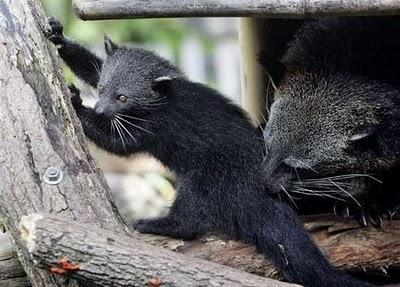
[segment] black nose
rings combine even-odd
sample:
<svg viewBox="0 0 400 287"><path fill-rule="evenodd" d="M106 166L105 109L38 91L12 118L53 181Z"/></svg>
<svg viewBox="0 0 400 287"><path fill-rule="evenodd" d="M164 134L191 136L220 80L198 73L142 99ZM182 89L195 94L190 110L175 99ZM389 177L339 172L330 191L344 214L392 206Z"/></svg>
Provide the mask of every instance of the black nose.
<svg viewBox="0 0 400 287"><path fill-rule="evenodd" d="M100 116L104 116L106 114L106 110L104 106L102 106L98 103L97 102L94 108L94 111L96 115Z"/></svg>
<svg viewBox="0 0 400 287"><path fill-rule="evenodd" d="M289 166L283 161L275 158L275 159L268 160L264 162L264 172L266 177L266 181L267 189L272 193L276 193L281 192L284 187L289 183L292 176L291 171L292 173L291 167Z"/></svg>

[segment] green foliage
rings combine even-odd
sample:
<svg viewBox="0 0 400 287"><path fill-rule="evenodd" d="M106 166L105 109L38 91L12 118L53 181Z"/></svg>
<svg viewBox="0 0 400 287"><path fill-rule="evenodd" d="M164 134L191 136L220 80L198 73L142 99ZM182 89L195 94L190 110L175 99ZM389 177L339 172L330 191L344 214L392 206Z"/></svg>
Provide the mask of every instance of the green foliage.
<svg viewBox="0 0 400 287"><path fill-rule="evenodd" d="M62 21L65 30L65 34L79 41L97 45L101 45L105 33L118 43L129 42L151 44L157 44L162 43L168 45L177 57L183 38L192 32L183 19L151 19L121 20L83 21L77 18L73 10L71 0L64 1L58 0L43 0L43 4L46 11L47 15L51 15Z"/></svg>

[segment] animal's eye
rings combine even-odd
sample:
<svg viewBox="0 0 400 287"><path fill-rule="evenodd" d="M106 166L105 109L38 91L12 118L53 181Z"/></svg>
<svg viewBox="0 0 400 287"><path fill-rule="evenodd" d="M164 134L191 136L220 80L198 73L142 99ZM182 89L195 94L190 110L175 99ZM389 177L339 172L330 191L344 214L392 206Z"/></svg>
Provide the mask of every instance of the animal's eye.
<svg viewBox="0 0 400 287"><path fill-rule="evenodd" d="M103 93L104 91L104 87L102 86L98 86L98 91L99 93Z"/></svg>
<svg viewBox="0 0 400 287"><path fill-rule="evenodd" d="M127 97L124 95L119 95L118 94L117 99L122 102L126 102L127 101Z"/></svg>

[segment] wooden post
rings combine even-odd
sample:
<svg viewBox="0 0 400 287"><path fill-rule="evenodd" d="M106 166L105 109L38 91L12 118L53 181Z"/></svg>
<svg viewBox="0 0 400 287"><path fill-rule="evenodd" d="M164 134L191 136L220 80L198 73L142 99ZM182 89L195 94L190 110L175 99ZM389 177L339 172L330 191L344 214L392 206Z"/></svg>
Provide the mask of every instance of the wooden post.
<svg viewBox="0 0 400 287"><path fill-rule="evenodd" d="M257 55L262 51L262 40L263 29L262 20L257 18L240 18L239 33L239 37L241 64L241 88L243 108L249 113L254 124L259 125L265 117L266 79L265 73L257 59Z"/></svg>

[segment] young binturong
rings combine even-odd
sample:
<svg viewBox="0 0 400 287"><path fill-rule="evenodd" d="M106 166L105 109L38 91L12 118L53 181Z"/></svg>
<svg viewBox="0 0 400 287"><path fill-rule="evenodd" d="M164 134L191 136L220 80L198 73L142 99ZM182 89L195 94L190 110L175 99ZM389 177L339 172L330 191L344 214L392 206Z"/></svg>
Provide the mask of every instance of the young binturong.
<svg viewBox="0 0 400 287"><path fill-rule="evenodd" d="M63 37L61 24L53 19L49 21L52 29L49 39L56 44L60 55L77 76L97 89L100 98L93 109L83 106L77 89L71 100L87 137L106 151L125 157L138 153L147 153L152 155L176 173L179 183L176 199L166 217L136 221L134 228L143 233L151 233L186 239L192 239L211 231L223 233L230 238L254 244L258 250L273 261L287 281L299 283L305 286L369 286L335 270L316 247L298 221L294 212L287 206L270 198L265 190L262 164L264 146L257 129L253 127L243 111L217 92L202 84L190 82L176 67L153 53L139 48L120 48L106 38L105 43L107 57L104 61L77 44Z"/></svg>

